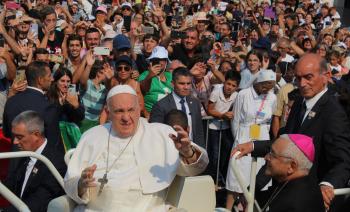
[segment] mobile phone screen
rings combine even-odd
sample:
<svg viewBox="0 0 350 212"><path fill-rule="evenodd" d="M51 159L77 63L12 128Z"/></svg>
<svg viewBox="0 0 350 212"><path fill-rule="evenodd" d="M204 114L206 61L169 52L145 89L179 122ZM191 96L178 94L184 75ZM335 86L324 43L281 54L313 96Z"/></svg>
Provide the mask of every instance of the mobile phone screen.
<svg viewBox="0 0 350 212"><path fill-rule="evenodd" d="M124 27L129 33L130 29L131 21L131 16L125 16L123 17L124 21Z"/></svg>

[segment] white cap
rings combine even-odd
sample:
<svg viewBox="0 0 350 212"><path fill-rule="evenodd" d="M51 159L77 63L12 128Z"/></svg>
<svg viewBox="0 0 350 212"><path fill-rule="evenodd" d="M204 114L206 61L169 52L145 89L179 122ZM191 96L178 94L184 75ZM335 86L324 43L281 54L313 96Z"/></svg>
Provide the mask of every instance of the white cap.
<svg viewBox="0 0 350 212"><path fill-rule="evenodd" d="M131 3L127 2L124 2L121 6L121 8L126 7L132 8L132 7Z"/></svg>
<svg viewBox="0 0 350 212"><path fill-rule="evenodd" d="M156 46L152 51L151 55L148 59L147 57L147 60L150 60L154 58L164 59L168 59L168 51L162 46Z"/></svg>
<svg viewBox="0 0 350 212"><path fill-rule="evenodd" d="M137 96L137 93L136 92L131 86L127 85L118 85L114 86L108 93L107 96L107 100L114 96L118 94L129 94Z"/></svg>
<svg viewBox="0 0 350 212"><path fill-rule="evenodd" d="M107 30L105 34L106 35L104 35L102 40L107 39L113 39L116 35L117 37L117 33L113 30Z"/></svg>
<svg viewBox="0 0 350 212"><path fill-rule="evenodd" d="M266 70L262 70L257 73L257 76L255 81L256 83L268 81L276 81L276 73L274 72L270 69Z"/></svg>

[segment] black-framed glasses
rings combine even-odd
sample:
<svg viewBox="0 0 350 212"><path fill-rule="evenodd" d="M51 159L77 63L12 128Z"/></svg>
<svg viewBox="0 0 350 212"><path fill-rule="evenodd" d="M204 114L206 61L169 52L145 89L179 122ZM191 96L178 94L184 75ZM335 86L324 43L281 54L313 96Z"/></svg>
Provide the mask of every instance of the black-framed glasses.
<svg viewBox="0 0 350 212"><path fill-rule="evenodd" d="M131 68L130 66L118 66L117 69L118 72L120 72L124 70L124 71L128 72L132 69Z"/></svg>

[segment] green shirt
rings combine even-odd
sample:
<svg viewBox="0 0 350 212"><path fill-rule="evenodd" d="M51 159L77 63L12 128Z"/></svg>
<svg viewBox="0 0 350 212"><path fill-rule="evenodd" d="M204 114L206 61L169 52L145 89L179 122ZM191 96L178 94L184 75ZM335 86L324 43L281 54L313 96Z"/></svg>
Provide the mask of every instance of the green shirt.
<svg viewBox="0 0 350 212"><path fill-rule="evenodd" d="M165 82L161 81L158 77L153 77L149 91L145 94L144 98L145 106L146 109L149 113L152 109L153 105L168 94L172 92L173 88L171 83L172 79L172 73L165 71L164 73L166 80ZM142 81L148 76L149 72L149 70L145 71L139 76L138 81Z"/></svg>

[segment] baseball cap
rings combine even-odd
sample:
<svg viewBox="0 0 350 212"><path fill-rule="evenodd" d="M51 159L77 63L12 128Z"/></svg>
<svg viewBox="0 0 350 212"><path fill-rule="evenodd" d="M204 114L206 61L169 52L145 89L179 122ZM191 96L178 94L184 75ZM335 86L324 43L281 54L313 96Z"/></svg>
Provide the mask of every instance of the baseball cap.
<svg viewBox="0 0 350 212"><path fill-rule="evenodd" d="M130 41L129 40L125 35L121 34L120 34L116 36L115 36L113 40L113 48L118 49L116 50L125 49L130 49L131 47Z"/></svg>

